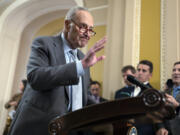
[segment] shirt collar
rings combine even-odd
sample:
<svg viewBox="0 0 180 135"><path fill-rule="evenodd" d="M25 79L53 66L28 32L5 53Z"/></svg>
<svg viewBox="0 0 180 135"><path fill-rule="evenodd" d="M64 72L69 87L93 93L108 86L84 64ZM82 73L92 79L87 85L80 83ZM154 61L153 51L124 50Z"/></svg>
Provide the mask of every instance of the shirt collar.
<svg viewBox="0 0 180 135"><path fill-rule="evenodd" d="M142 84L146 85L150 83L149 82L147 81ZM139 86L135 85L136 89L137 87L140 88Z"/></svg>
<svg viewBox="0 0 180 135"><path fill-rule="evenodd" d="M176 86L178 87L174 87L175 90L180 90L180 86Z"/></svg>
<svg viewBox="0 0 180 135"><path fill-rule="evenodd" d="M142 84L146 85L150 82L147 81Z"/></svg>
<svg viewBox="0 0 180 135"><path fill-rule="evenodd" d="M69 51L73 50L76 55L77 55L77 49L71 49L69 44L67 40L66 41L63 31L61 35L61 36L63 43L64 51L65 53L69 53Z"/></svg>

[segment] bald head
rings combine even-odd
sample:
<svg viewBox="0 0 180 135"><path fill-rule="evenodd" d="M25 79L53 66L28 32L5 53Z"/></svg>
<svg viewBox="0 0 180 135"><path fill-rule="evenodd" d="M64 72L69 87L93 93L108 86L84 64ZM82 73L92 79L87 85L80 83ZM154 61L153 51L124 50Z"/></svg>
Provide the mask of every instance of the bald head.
<svg viewBox="0 0 180 135"><path fill-rule="evenodd" d="M67 12L65 19L66 20L68 20L75 19L76 15L76 12L79 11L85 11L90 13L88 9L84 7L81 7L77 6L72 8Z"/></svg>
<svg viewBox="0 0 180 135"><path fill-rule="evenodd" d="M67 41L69 42L70 48L74 49L78 48L81 48L87 45L92 35L93 31L93 24L94 26L93 18L89 11L85 8L81 7L75 7L71 9L70 9L67 14L65 20L64 34Z"/></svg>

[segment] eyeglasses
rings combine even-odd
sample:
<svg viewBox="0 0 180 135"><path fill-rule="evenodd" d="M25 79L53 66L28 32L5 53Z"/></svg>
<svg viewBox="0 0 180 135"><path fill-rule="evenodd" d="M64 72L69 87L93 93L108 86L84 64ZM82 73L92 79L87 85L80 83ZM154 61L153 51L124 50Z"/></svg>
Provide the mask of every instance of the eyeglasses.
<svg viewBox="0 0 180 135"><path fill-rule="evenodd" d="M95 36L96 32L95 31L94 32L92 28L88 28L88 26L87 25L83 25L82 23L82 26L78 25L75 21L71 19L72 22L77 26L78 26L80 32L84 33L88 31L90 35L91 36Z"/></svg>
<svg viewBox="0 0 180 135"><path fill-rule="evenodd" d="M98 91L100 89L98 88L93 88L90 90L94 91Z"/></svg>

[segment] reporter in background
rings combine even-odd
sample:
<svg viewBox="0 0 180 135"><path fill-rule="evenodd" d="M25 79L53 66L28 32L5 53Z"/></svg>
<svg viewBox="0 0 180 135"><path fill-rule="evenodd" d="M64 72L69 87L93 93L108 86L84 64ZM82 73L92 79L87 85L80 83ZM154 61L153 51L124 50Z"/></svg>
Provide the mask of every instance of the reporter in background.
<svg viewBox="0 0 180 135"><path fill-rule="evenodd" d="M174 63L172 71L172 79L174 86L173 84L173 89L171 95L167 94L166 95L165 94L167 103L171 104L175 107L177 114L177 115L174 119L167 121L163 122L165 123L160 123L156 124L156 126L157 130L156 135L179 135L180 133L180 127L179 129L180 121L179 109L180 107L180 61L178 61Z"/></svg>
<svg viewBox="0 0 180 135"><path fill-rule="evenodd" d="M131 65L126 65L128 66L124 66L121 70L122 75L124 83L125 83L125 86L120 89L116 91L115 95L115 99L119 99L129 97L133 96L132 95L134 90L134 86L127 80L127 75L130 75L135 76L136 72L135 68Z"/></svg>
<svg viewBox="0 0 180 135"><path fill-rule="evenodd" d="M4 107L9 110L8 115L6 122L6 125L4 130L3 135L7 135L7 134L9 131L9 129L11 122L14 118L16 111L17 108L19 104L23 94L26 87L27 81L28 80L25 79L21 80L19 87L20 92L17 93L13 95L11 99L6 103Z"/></svg>
<svg viewBox="0 0 180 135"><path fill-rule="evenodd" d="M91 98L95 98L94 99L96 102L97 103L103 102L108 100L100 96L101 86L100 82L96 81L92 81L90 85L90 90L93 97Z"/></svg>

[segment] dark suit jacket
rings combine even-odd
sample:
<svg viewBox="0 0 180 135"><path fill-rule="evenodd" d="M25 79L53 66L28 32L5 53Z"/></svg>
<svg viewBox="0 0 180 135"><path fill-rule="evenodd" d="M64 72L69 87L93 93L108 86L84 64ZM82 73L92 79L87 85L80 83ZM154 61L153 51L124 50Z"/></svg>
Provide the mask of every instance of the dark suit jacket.
<svg viewBox="0 0 180 135"><path fill-rule="evenodd" d="M129 87L124 87L116 91L115 95L115 99L119 99L128 97L132 97L131 96L134 91L134 86L127 86Z"/></svg>
<svg viewBox="0 0 180 135"><path fill-rule="evenodd" d="M147 122L151 121L149 118L145 118L145 119L140 120L142 119L136 119L136 121L135 125L137 129L138 133L138 135L155 135L155 131L154 126L153 124ZM146 90L148 89L141 89L140 93L136 96L139 96ZM149 88L154 88L149 84L151 83L148 83L145 85ZM142 120L145 121L148 123L143 123Z"/></svg>
<svg viewBox="0 0 180 135"><path fill-rule="evenodd" d="M101 98L100 96L99 101L102 102L108 101L108 100L102 97Z"/></svg>
<svg viewBox="0 0 180 135"><path fill-rule="evenodd" d="M48 135L48 125L51 120L57 116L62 116L68 112L67 108L69 103L69 85L78 84L78 80L76 67L76 63L70 63L66 64L62 40L60 36L54 37L39 37L33 41L31 49L31 53L27 67L27 72L28 84L27 86L21 102L17 110L17 113L14 120L10 131L10 135ZM83 90L83 105L85 106L87 103L87 92L90 78L89 69L85 69L85 74L82 78ZM82 52L78 50L78 58L82 59L84 56Z"/></svg>
<svg viewBox="0 0 180 135"><path fill-rule="evenodd" d="M145 85L149 88L153 88L150 83L148 83ZM139 92L138 96L142 94L141 93L145 91L147 89L141 89L140 94Z"/></svg>
<svg viewBox="0 0 180 135"><path fill-rule="evenodd" d="M115 95L115 99L125 98L130 97L133 95L135 87L133 86L129 86L127 87L128 86L124 87L116 91ZM145 85L148 86L146 87L152 88L152 87L149 83ZM139 95L146 89L141 89L140 93L137 95Z"/></svg>

